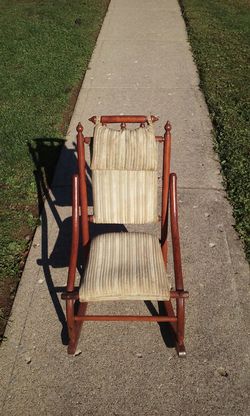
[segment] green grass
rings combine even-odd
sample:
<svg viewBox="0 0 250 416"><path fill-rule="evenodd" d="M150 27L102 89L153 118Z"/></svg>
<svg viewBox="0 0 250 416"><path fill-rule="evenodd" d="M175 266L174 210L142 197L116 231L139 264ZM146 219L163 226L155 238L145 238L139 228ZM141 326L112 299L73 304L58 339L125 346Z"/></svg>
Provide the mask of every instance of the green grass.
<svg viewBox="0 0 250 416"><path fill-rule="evenodd" d="M1 120L0 127L0 188L1 192L0 207L0 284L7 279L16 280L20 273L32 234L37 223L37 191L35 178L33 173L35 169L29 149L29 144L36 138L54 138L61 139L65 133L74 97L87 68L109 1L105 0L2 0L0 22L1 49L0 72L0 116ZM52 174L59 152L54 151L52 155L47 154L47 164ZM55 144L60 149L61 141L56 139Z"/></svg>
<svg viewBox="0 0 250 416"><path fill-rule="evenodd" d="M226 188L233 207L237 231L245 243L247 257L250 259L250 151L249 134L250 128L249 124L250 74L249 62L250 54L250 4L248 0L181 0L180 4L187 24L189 37L196 62L198 66L201 82L201 89L203 90L214 126L215 138L215 147L218 152L225 181Z"/></svg>

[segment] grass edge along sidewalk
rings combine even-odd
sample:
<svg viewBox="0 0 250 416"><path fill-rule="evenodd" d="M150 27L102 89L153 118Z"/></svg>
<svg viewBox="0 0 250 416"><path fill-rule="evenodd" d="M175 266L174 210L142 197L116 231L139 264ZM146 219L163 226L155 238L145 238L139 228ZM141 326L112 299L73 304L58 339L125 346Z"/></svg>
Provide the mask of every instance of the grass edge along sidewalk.
<svg viewBox="0 0 250 416"><path fill-rule="evenodd" d="M0 71L1 97L0 116L2 121L0 125L0 169L1 173L0 186L1 195L0 208L0 342L11 307L19 280L38 220L39 210L36 206L43 201L37 195L37 184L40 178L34 176L34 171L42 173L47 184L51 183L54 170L60 151L81 83L93 51L100 28L110 0L75 0L68 2L61 0L53 1L45 0L41 2L37 0L29 1L3 0L1 5L0 29L2 37Z"/></svg>
<svg viewBox="0 0 250 416"><path fill-rule="evenodd" d="M196 0L179 0L184 18L187 25L189 39L200 76L200 87L204 93L214 127L215 148L219 155L226 190L232 205L238 233L245 243L246 256L250 261L250 167L249 122L250 74L248 62L250 54L250 5L248 0L212 0L208 1Z"/></svg>

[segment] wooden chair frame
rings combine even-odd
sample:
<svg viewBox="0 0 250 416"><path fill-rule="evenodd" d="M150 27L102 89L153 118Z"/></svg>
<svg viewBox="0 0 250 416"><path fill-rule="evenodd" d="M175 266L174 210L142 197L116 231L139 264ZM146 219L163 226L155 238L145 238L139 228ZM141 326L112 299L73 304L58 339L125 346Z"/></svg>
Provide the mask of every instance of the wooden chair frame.
<svg viewBox="0 0 250 416"><path fill-rule="evenodd" d="M88 137L84 137L81 123L78 124L77 131L78 175L73 175L72 192L72 239L70 260L66 292L62 293L62 299L66 300L66 315L69 339L68 350L69 355L75 353L83 321L144 321L169 322L175 334L177 354L181 357L185 357L186 353L184 341L185 299L188 298L188 292L184 290L180 246L178 223L177 190L177 178L175 173L170 173L171 137L171 126L168 121L165 126L165 132L164 136L156 136L155 139L159 142L163 142L163 179L161 225L161 246L164 262L167 268L168 250L168 214L170 210L171 235L172 239L175 280L175 290L170 290L170 300L164 302L165 315L149 316L114 315L86 315L87 303L83 303L79 302L79 294L78 289L75 285L75 280L78 256L79 242L79 234L80 228L82 235L82 243L84 254L84 261L87 261L90 243L89 222L93 222L93 216L88 215L87 189L85 168L86 168L84 143L89 144L92 138ZM127 123L140 123L142 127L147 121L147 116L101 116L101 124L112 123L121 123L121 128L125 128ZM176 299L176 315L171 302L171 299ZM89 120L95 123L97 117L93 116ZM154 116L150 116L153 122L159 119Z"/></svg>

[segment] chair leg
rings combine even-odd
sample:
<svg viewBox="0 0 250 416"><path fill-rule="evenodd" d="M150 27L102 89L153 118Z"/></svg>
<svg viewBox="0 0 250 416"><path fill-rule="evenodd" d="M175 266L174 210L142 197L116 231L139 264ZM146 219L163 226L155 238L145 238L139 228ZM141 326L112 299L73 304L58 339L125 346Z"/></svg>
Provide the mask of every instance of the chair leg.
<svg viewBox="0 0 250 416"><path fill-rule="evenodd" d="M177 352L179 357L186 357L186 351L184 343L184 336L185 316L185 299L181 298L180 298L176 300L177 312L177 334L176 332L177 339L177 343L176 348L177 346Z"/></svg>
<svg viewBox="0 0 250 416"><path fill-rule="evenodd" d="M74 320L74 305L75 301L70 299L66 299L66 312L67 324L69 340L68 349L68 354L74 354L76 349L77 344L76 337L76 324Z"/></svg>
<svg viewBox="0 0 250 416"><path fill-rule="evenodd" d="M186 357L186 351L184 343L184 336L185 314L185 307L184 309L185 303L184 305L185 300L181 298L180 298L176 300L177 310L177 322L170 323L171 326L175 335L176 341L176 348L178 356L183 358ZM168 316L175 316L174 310L171 301L164 301L164 305L166 314Z"/></svg>
<svg viewBox="0 0 250 416"><path fill-rule="evenodd" d="M75 311L75 301L71 299L67 299L66 302L66 309L67 323L69 339L68 350L67 348L68 354L74 355L75 354L83 322L79 321L76 322L74 318L75 316L74 309ZM77 314L78 316L82 316L86 315L87 303L80 303L78 309Z"/></svg>

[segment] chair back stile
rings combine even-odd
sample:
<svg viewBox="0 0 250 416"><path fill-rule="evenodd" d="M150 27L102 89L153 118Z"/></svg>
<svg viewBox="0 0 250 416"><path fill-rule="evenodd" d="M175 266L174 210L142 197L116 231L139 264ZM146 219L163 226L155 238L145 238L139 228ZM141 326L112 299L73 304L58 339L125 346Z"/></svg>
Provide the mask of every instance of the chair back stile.
<svg viewBox="0 0 250 416"><path fill-rule="evenodd" d="M84 144L83 127L80 122L77 127L77 145L78 161L79 183L80 204L81 210L81 218L82 240L82 244L84 248L84 254L87 255L90 241L89 231L88 216L88 200L87 195L86 168L85 153Z"/></svg>
<svg viewBox="0 0 250 416"><path fill-rule="evenodd" d="M170 171L171 149L171 125L169 121L168 121L165 126L164 142L163 155L163 164L162 187L163 185L162 194L162 203L161 226L161 245L164 262L167 267L168 251L168 216L169 194L169 185Z"/></svg>

